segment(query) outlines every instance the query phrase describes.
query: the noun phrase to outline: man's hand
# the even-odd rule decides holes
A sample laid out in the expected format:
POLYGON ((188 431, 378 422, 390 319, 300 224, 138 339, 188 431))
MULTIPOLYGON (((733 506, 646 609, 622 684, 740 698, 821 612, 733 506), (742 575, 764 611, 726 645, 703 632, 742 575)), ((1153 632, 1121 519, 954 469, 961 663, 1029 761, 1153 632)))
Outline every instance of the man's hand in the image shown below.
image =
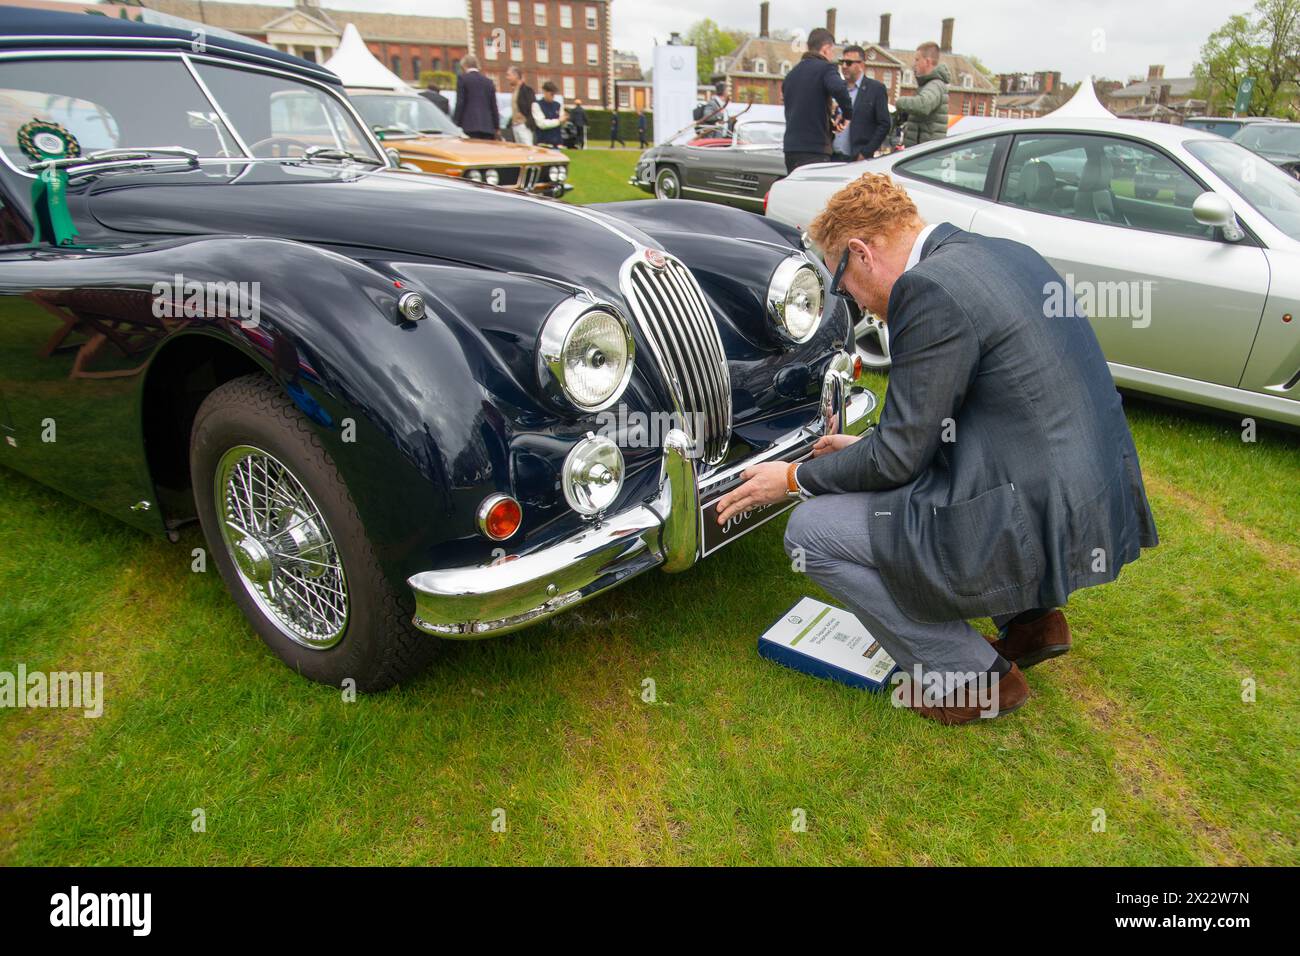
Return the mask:
POLYGON ((790 463, 775 461, 757 464, 742 471, 742 478, 747 480, 738 487, 720 498, 717 507, 719 525, 723 525, 734 515, 745 510, 785 500, 787 488, 786 473, 790 463))
POLYGON ((813 457, 819 457, 845 448, 859 440, 862 436, 842 434, 822 435, 814 445, 812 451, 813 457))
POLYGON ((843 131, 848 126, 848 122, 841 118, 837 118, 832 121, 832 130, 837 134, 843 131))

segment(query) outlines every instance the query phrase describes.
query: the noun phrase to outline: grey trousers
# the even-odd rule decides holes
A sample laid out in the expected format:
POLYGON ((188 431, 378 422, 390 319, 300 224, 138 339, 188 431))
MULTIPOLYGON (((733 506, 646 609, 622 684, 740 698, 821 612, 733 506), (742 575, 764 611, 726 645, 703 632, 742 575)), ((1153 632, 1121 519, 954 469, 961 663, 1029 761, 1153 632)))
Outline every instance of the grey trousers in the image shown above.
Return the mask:
MULTIPOLYGON (((944 676, 945 694, 965 679, 959 675, 985 672, 999 657, 988 641, 964 620, 925 624, 911 619, 896 604, 885 585, 874 558, 868 526, 871 493, 821 495, 799 504, 791 513, 785 535, 785 549, 795 562, 802 561, 807 574, 847 609, 852 611, 908 675, 919 664, 923 674, 940 671, 944 676)), ((999 629, 1016 615, 1010 614, 992 618, 999 629)))

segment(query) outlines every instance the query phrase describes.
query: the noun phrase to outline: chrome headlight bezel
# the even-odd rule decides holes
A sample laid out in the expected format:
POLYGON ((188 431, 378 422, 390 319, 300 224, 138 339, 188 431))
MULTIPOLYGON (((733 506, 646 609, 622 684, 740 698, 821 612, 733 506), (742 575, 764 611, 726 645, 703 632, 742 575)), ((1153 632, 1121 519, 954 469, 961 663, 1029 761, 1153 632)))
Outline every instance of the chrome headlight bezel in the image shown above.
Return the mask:
POLYGON ((537 365, 539 384, 552 400, 585 413, 599 412, 615 404, 625 392, 635 367, 635 345, 630 324, 618 309, 609 304, 582 297, 565 300, 553 310, 544 322, 539 336, 537 350, 537 365), (596 402, 584 402, 574 395, 567 382, 564 358, 569 342, 584 320, 593 315, 605 315, 613 318, 621 328, 626 356, 625 368, 608 396, 596 402))
POLYGON ((776 267, 769 281, 766 297, 767 311, 781 337, 792 344, 805 344, 815 336, 825 316, 827 295, 826 283, 820 270, 802 254, 796 254, 786 258, 776 267), (801 334, 790 326, 788 310, 790 296, 794 292, 797 280, 802 280, 804 273, 812 276, 816 281, 819 299, 815 318, 806 331, 801 334))

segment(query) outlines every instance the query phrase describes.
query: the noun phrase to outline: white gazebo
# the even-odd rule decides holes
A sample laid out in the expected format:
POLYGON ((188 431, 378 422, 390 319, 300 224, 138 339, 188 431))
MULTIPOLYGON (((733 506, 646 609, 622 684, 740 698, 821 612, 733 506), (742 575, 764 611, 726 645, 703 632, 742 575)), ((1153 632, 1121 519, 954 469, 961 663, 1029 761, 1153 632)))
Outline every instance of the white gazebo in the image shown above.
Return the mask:
POLYGON ((1063 119, 1080 118, 1114 118, 1114 114, 1099 101, 1094 90, 1092 77, 1089 75, 1084 77, 1074 95, 1064 104, 1052 112, 1045 114, 1045 118, 1063 119))
POLYGON ((374 89, 411 90, 410 85, 382 64, 372 53, 365 43, 356 27, 349 22, 344 30, 336 52, 324 63, 325 67, 335 73, 346 87, 374 89))

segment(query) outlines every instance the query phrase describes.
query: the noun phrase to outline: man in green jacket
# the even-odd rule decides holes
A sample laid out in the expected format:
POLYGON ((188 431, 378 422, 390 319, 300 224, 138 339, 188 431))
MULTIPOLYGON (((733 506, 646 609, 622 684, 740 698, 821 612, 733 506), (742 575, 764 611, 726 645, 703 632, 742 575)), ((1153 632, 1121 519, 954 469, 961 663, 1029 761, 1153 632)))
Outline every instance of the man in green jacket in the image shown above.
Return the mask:
POLYGON ((907 147, 946 137, 948 122, 948 85, 950 78, 948 67, 940 62, 940 47, 932 41, 920 45, 915 52, 913 70, 917 86, 916 95, 898 97, 895 105, 897 110, 905 112, 908 118, 904 128, 903 145, 907 147))

